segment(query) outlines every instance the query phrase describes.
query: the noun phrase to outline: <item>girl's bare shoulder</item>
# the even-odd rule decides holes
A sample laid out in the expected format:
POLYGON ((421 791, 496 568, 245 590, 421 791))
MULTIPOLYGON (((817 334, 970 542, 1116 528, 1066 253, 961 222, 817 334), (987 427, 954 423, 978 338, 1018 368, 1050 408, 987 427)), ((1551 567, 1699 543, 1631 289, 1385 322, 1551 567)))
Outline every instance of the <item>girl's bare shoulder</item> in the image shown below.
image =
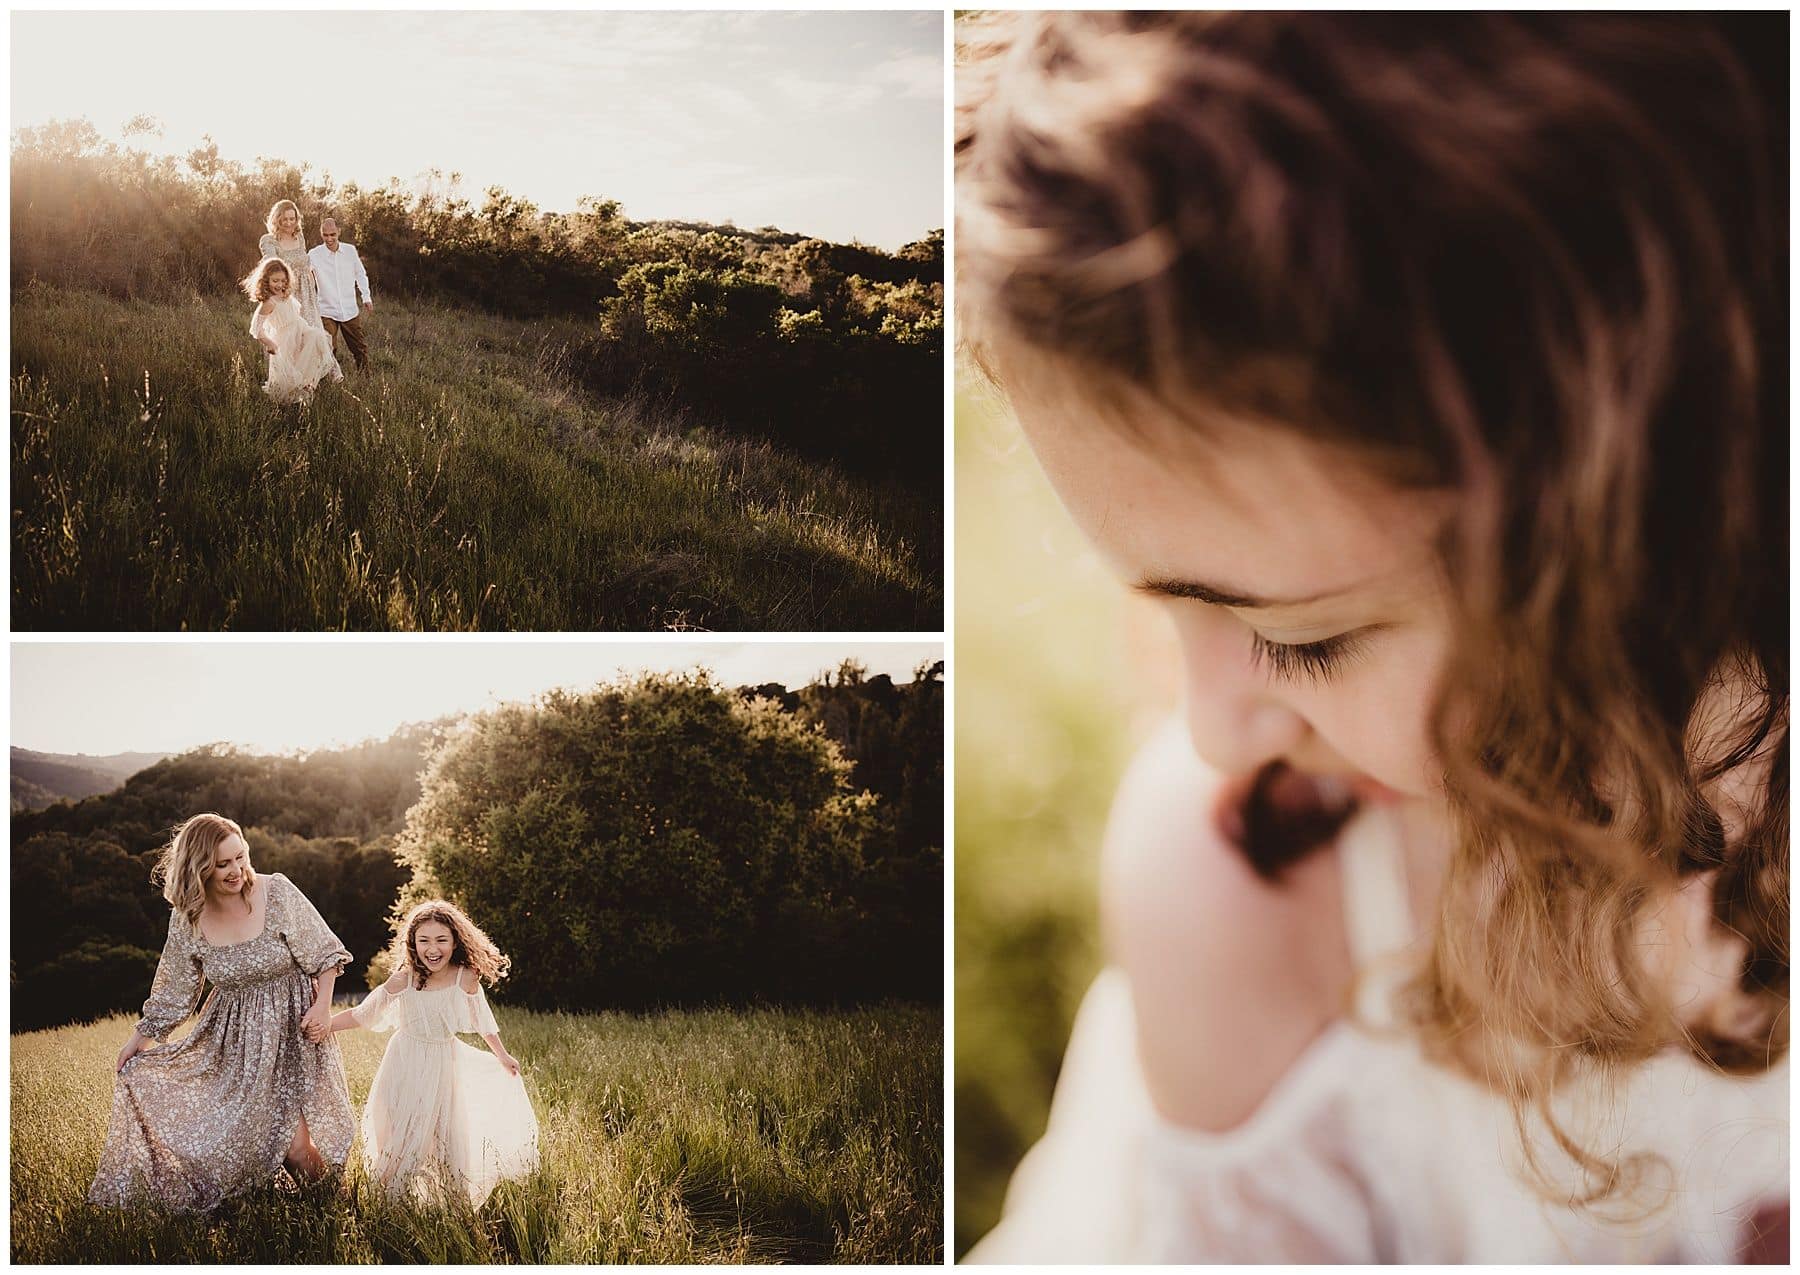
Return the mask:
POLYGON ((390 994, 397 994, 405 990, 410 984, 411 980, 409 972, 405 966, 398 966, 384 983, 385 990, 390 994))
POLYGON ((474 969, 464 966, 457 972, 457 979, 458 985, 462 991, 472 995, 479 990, 480 982, 479 976, 474 969))
POLYGON ((273 307, 273 298, 266 298, 258 305, 258 312, 265 315, 272 313, 273 307))
POLYGON ((1336 853, 1326 849, 1288 867, 1279 883, 1265 882, 1215 826, 1216 805, 1225 781, 1196 757, 1178 721, 1158 732, 1139 750, 1115 794, 1102 854, 1102 909, 1110 958, 1127 974, 1136 1013, 1138 1050, 1152 1098, 1162 1115, 1179 1124, 1217 1132, 1247 1120, 1283 1075, 1338 1013, 1348 985, 1349 958, 1336 853))

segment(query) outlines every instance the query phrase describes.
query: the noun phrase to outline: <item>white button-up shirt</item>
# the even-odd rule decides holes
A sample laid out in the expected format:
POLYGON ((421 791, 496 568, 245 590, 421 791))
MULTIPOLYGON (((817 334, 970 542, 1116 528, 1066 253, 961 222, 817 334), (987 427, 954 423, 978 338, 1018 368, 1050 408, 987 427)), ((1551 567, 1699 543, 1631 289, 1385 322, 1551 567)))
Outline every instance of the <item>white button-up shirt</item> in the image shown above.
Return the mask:
POLYGON ((338 321, 354 320, 359 314, 357 294, 359 289, 364 300, 373 301, 368 278, 355 246, 341 241, 335 253, 326 243, 318 244, 309 251, 309 259, 318 277, 318 305, 321 316, 338 321))

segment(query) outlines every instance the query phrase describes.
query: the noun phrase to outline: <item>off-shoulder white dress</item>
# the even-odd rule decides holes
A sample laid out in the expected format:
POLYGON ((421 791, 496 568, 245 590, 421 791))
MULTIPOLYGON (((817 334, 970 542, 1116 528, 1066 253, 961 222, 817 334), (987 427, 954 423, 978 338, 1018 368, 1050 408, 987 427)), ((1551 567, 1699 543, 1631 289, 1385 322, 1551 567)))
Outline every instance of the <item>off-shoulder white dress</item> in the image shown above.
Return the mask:
POLYGON ((303 1117, 324 1161, 341 1168, 348 1157, 355 1127, 341 1055, 334 1039, 318 1045, 301 1036, 299 1022, 315 997, 311 978, 330 966, 348 964, 352 958, 300 890, 280 873, 258 874, 256 888, 268 890, 262 934, 241 943, 214 946, 181 912, 171 912, 167 941, 137 1030, 148 1038, 161 1040, 196 1010, 204 984, 213 986, 193 1030, 181 1040, 142 1050, 116 1076, 107 1138, 88 1200, 118 1207, 142 1201, 181 1211, 202 1211, 270 1179, 281 1170, 291 1139, 303 1117))
POLYGON ((268 356, 268 377, 263 389, 276 402, 285 404, 306 401, 322 379, 340 381, 344 378, 333 352, 331 340, 316 322, 307 323, 292 297, 271 298, 269 313, 264 314, 260 303, 253 313, 250 329, 252 335, 260 340, 266 337, 276 344, 276 352, 268 356))
POLYGON ((475 986, 471 993, 455 983, 424 990, 403 982, 398 991, 391 990, 396 980, 373 991, 352 1011, 357 1024, 369 1030, 394 1032, 375 1077, 362 1118, 364 1162, 371 1177, 391 1193, 429 1196, 443 1188, 465 1190, 471 1203, 478 1208, 501 1179, 528 1175, 538 1164, 538 1125, 521 1077, 510 1074, 493 1054, 457 1040, 457 1033, 497 1034, 498 1029, 478 980, 467 969, 458 973, 475 986))
MULTIPOLYGON (((1079 1009, 1044 1136, 1013 1174, 1000 1224, 963 1260, 975 1262, 1393 1263, 1723 1263, 1737 1260, 1753 1209, 1786 1200, 1788 1179, 1788 1065, 1747 1080, 1724 1077, 1673 1051, 1640 1068, 1614 1102, 1572 1093, 1558 1113, 1598 1146, 1649 1151, 1663 1157, 1672 1190, 1644 1201, 1664 1206, 1652 1214, 1613 1221, 1545 1200, 1527 1184, 1510 1110, 1488 1090, 1427 1062, 1408 1037, 1381 1029, 1403 976, 1413 928, 1398 835, 1372 810, 1347 827, 1339 845, 1352 956, 1365 975, 1358 1017, 1373 1029, 1340 1018, 1312 1043, 1244 1125, 1217 1135, 1174 1125, 1154 1111, 1138 1058, 1131 986, 1121 969, 1099 975, 1079 1009)), ((1541 1127, 1532 1134, 1554 1171, 1559 1162, 1541 1127)))

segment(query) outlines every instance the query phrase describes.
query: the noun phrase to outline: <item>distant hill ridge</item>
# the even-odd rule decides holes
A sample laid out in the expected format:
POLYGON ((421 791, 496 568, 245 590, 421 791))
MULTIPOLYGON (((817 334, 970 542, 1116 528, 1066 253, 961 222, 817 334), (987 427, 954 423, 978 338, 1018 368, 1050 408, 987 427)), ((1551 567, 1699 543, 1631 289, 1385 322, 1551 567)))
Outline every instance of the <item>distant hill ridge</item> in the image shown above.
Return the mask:
POLYGON ((40 809, 63 800, 75 801, 113 791, 132 775, 172 755, 164 752, 124 752, 106 755, 63 754, 13 747, 11 751, 11 807, 14 811, 40 809))

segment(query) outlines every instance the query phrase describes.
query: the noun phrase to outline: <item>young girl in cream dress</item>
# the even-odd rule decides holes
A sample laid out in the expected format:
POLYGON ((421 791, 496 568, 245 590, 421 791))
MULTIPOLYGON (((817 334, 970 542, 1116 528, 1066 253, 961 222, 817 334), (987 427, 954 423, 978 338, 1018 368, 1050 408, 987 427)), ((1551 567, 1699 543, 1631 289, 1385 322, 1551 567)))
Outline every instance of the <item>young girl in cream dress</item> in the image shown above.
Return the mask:
POLYGON ((331 341, 317 321, 307 321, 294 297, 292 271, 279 258, 265 258, 241 283, 246 294, 257 303, 249 329, 268 354, 268 376, 263 388, 272 400, 282 404, 305 402, 322 380, 343 381, 342 372, 332 352, 331 341))
POLYGON ((362 1120, 364 1162, 370 1177, 390 1193, 429 1196, 442 1191, 465 1191, 472 1206, 479 1207, 500 1180, 527 1175, 538 1166, 538 1124, 520 1076, 519 1062, 505 1049, 480 984, 503 978, 510 961, 455 905, 436 899, 413 908, 402 928, 393 975, 357 1006, 332 1018, 332 1031, 357 1027, 394 1033, 374 1079, 362 1120), (493 1052, 485 1053, 456 1039, 459 1033, 481 1034, 493 1052))

